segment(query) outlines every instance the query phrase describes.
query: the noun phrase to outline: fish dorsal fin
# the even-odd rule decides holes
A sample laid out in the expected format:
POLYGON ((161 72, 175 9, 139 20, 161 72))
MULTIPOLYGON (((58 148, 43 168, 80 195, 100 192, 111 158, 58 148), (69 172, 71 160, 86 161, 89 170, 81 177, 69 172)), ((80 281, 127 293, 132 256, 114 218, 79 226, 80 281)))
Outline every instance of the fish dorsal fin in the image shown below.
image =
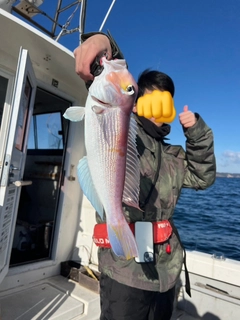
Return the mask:
POLYGON ((84 107, 76 106, 72 106, 67 109, 63 115, 63 117, 71 121, 73 121, 75 122, 83 120, 85 113, 85 109, 84 107))
POLYGON ((77 169, 77 173, 79 182, 84 194, 98 213, 100 216, 102 220, 103 218, 103 206, 99 198, 93 183, 90 173, 88 165, 87 157, 85 155, 79 162, 77 169))
POLYGON ((137 150, 136 143, 137 128, 137 124, 132 114, 131 116, 128 137, 127 155, 126 162, 126 166, 125 181, 122 201, 127 205, 135 207, 139 209, 139 201, 140 179, 140 163, 137 150))

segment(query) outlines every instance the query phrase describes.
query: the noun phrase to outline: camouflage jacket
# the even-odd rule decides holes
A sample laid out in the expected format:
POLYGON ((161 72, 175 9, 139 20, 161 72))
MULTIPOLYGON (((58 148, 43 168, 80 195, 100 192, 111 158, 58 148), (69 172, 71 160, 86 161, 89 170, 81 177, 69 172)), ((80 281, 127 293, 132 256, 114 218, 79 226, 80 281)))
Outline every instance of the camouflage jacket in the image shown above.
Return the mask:
MULTIPOLYGON (((214 183, 216 174, 216 168, 213 143, 213 135, 211 129, 208 127, 200 116, 196 114, 198 120, 194 126, 183 131, 186 137, 186 151, 180 146, 174 146, 157 141, 146 134, 137 118, 139 130, 138 131, 138 149, 140 157, 141 175, 140 190, 140 203, 143 202, 148 195, 154 180, 156 174, 158 175, 155 186, 147 204, 146 204, 144 212, 128 206, 123 207, 127 220, 132 222, 145 220, 148 221, 157 221, 172 218, 177 201, 183 188, 205 189, 214 183), (161 161, 160 170, 157 174, 158 163, 159 159, 161 161), (158 158, 160 153, 161 159, 158 158)), ((136 288, 153 291, 165 292, 175 285, 181 271, 183 262, 183 250, 176 235, 173 233, 170 239, 170 244, 172 250, 170 254, 166 253, 166 249, 167 243, 159 245, 155 245, 155 263, 136 263, 134 259, 129 260, 125 260, 116 256, 111 249, 107 249, 99 248, 99 270, 119 282, 136 288)))

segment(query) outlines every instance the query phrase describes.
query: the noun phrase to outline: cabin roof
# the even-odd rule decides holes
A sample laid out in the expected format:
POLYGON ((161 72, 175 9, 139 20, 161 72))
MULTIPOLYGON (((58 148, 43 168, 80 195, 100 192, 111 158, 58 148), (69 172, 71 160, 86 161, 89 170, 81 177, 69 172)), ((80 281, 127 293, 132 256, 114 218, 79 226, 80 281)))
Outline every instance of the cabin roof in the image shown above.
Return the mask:
POLYGON ((20 47, 28 50, 37 79, 50 84, 51 79, 56 79, 59 83, 59 89, 60 89, 80 102, 85 103, 87 92, 84 82, 80 78, 75 72, 75 62, 73 53, 65 47, 40 31, 13 15, 1 9, 0 10, 0 31, 1 29, 0 41, 1 45, 0 52, 1 57, 6 57, 0 60, 0 64, 4 66, 8 65, 8 68, 15 73, 20 47), (7 64, 5 60, 4 59, 12 62, 7 64))

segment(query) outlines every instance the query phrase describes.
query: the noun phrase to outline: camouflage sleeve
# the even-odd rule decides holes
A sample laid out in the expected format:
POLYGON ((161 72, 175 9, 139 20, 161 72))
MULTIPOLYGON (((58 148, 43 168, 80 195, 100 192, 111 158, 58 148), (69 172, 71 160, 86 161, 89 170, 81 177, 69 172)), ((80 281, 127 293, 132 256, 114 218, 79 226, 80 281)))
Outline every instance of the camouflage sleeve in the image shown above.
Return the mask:
POLYGON ((184 133, 187 139, 186 142, 186 173, 183 186, 184 187, 199 189, 203 190, 210 186, 214 183, 216 176, 216 162, 214 152, 214 146, 213 135, 212 131, 206 124, 203 120, 200 115, 196 114, 197 120, 196 124, 192 128, 184 129, 184 133))

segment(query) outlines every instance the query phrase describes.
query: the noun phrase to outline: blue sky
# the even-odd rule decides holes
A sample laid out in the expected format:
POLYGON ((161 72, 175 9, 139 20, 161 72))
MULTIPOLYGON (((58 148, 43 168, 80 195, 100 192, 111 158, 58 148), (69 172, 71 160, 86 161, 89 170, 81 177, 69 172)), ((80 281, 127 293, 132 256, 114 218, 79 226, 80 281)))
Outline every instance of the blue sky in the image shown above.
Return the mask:
MULTIPOLYGON (((109 29, 122 50, 128 63, 130 72, 137 78, 140 72, 147 68, 159 70, 171 76, 174 81, 176 90, 174 100, 177 113, 181 113, 186 103, 191 111, 199 113, 213 130, 215 141, 215 152, 217 160, 217 172, 240 173, 240 43, 240 0, 204 0, 200 1, 186 0, 182 1, 176 0, 165 1, 157 0, 142 1, 116 0, 109 17, 102 31, 109 29)), ((99 1, 93 0, 88 0, 85 32, 98 31, 112 1, 108 0, 99 1)), ((185 140, 177 116, 172 125, 170 136, 170 143, 185 145, 185 140)), ((73 51, 78 45, 78 33, 61 37, 60 42, 73 51)), ((56 1, 45 1, 40 8, 49 14, 56 7, 56 1)), ((73 10, 73 8, 61 16, 60 22, 64 23, 73 10)), ((70 29, 75 27, 78 20, 78 13, 70 25, 70 29)), ((74 2, 65 0, 64 4, 74 2)))

